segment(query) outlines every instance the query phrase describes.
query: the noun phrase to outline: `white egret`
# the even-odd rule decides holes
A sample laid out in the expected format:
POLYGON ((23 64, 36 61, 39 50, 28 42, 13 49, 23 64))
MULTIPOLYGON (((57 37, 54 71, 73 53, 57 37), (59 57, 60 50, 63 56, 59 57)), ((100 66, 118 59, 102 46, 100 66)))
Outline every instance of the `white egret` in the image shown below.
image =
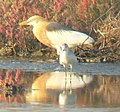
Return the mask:
POLYGON ((56 22, 49 21, 42 17, 37 15, 30 17, 29 19, 18 24, 21 26, 28 25, 34 26, 33 27, 33 33, 38 40, 45 45, 49 47, 57 49, 58 47, 64 43, 68 44, 69 47, 72 48, 76 46, 86 44, 90 46, 92 46, 92 45, 94 41, 94 39, 86 34, 84 33, 73 30, 70 28, 66 26, 56 22))

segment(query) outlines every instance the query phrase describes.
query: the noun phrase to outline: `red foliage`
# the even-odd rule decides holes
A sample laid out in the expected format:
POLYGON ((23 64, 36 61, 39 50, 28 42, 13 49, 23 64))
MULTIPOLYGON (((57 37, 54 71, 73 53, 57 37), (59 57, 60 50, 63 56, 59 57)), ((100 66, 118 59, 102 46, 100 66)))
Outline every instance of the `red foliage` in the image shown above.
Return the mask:
POLYGON ((21 78, 22 70, 21 69, 17 69, 15 75, 15 82, 17 86, 20 86, 21 84, 21 78))
MULTIPOLYGON (((29 48, 26 48, 32 45, 27 42, 30 42, 26 39, 29 39, 34 36, 32 32, 24 27, 25 28, 18 26, 18 23, 29 18, 31 16, 35 15, 39 15, 48 19, 56 21, 66 25, 74 29, 74 30, 78 30, 84 32, 89 33, 92 22, 104 12, 108 9, 108 7, 106 8, 103 2, 102 6, 104 9, 100 8, 102 1, 99 4, 99 1, 91 0, 74 0, 74 2, 70 0, 26 0, 14 0, 14 2, 6 1, 7 2, 4 1, 0 2, 0 11, 1 15, 3 18, 1 19, 0 17, 0 32, 2 37, 1 38, 8 42, 8 40, 12 40, 14 45, 16 42, 19 47, 19 49, 26 50, 29 48)), ((110 5, 108 4, 107 4, 108 6, 110 5)), ((106 0, 109 1, 111 0, 106 0)))
POLYGON ((0 24, 0 33, 2 33, 3 26, 4 25, 0 24))
MULTIPOLYGON (((20 21, 28 19, 29 17, 34 15, 37 14, 45 17, 46 18, 54 18, 55 13, 60 13, 59 12, 59 11, 67 9, 67 12, 65 13, 73 13, 68 11, 70 10, 68 9, 72 10, 72 8, 70 4, 72 2, 68 1, 60 0, 50 1, 48 5, 47 1, 48 2, 47 0, 38 1, 30 0, 17 0, 12 3, 8 2, 7 3, 1 2, 2 6, 1 8, 2 12, 1 13, 4 18, 4 20, 2 20, 2 24, 0 24, 0 32, 2 32, 2 28, 3 28, 5 32, 4 33, 4 38, 7 39, 13 39, 15 41, 17 37, 17 42, 19 38, 20 40, 21 42, 22 40, 20 38, 26 36, 23 33, 21 28, 17 26, 16 26, 19 22, 20 21), (52 10, 49 8, 53 8, 52 10), (11 8, 10 6, 11 4, 11 8), (55 12, 54 11, 55 9, 55 12)), ((80 6, 76 11, 78 12, 78 17, 80 16, 81 19, 84 18, 84 13, 83 13, 80 11, 81 9, 80 7, 82 6, 82 11, 87 11, 90 4, 92 4, 94 0, 82 0, 81 2, 76 0, 75 2, 74 0, 73 6, 75 6, 74 3, 80 6)), ((64 12, 63 12, 59 14, 59 17, 63 17, 62 16, 64 12)), ((29 32, 29 37, 33 37, 32 33, 29 32)), ((66 25, 70 24, 71 23, 66 21, 66 25)), ((70 22, 73 18, 72 16, 69 20, 70 22)), ((68 20, 67 18, 65 19, 68 20)), ((65 18, 64 16, 63 18, 65 18)))
POLYGON ((61 0, 55 0, 54 10, 56 11, 61 10, 61 9, 63 5, 61 0))
POLYGON ((22 86, 22 84, 21 77, 23 73, 21 69, 17 69, 17 70, 13 72, 14 71, 8 70, 4 73, 5 72, 0 72, 0 87, 4 88, 6 84, 13 85, 18 87, 22 86))
POLYGON ((8 84, 11 83, 12 72, 9 70, 6 72, 5 83, 5 84, 8 83, 8 84))

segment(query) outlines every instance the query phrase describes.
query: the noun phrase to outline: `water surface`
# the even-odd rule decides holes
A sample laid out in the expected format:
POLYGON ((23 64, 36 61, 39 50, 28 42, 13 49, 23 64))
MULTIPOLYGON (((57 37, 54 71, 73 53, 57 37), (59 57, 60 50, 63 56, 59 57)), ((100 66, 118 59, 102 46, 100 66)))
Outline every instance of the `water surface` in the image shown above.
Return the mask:
MULTIPOLYGON (((18 60, 11 59, 7 59, 3 60, 4 59, 0 60, 0 68, 3 69, 12 69, 12 70, 21 68, 22 69, 26 71, 30 71, 47 72, 54 72, 58 71, 60 72, 64 72, 64 70, 63 66, 61 66, 58 62, 58 61, 49 62, 40 60, 38 59, 34 60, 30 59, 25 60, 23 59, 24 60, 20 59, 22 60, 18 59, 20 60, 16 59, 18 60)), ((74 72, 78 72, 87 74, 96 75, 120 75, 120 63, 78 63, 78 64, 73 71, 74 72)), ((69 69, 68 70, 69 72, 69 69)))
POLYGON ((64 72, 64 68, 56 61, 53 60, 49 61, 43 61, 39 59, 9 59, 0 59, 0 112, 34 112, 32 111, 39 112, 62 112, 60 111, 69 112, 106 112, 120 112, 120 71, 119 66, 120 68, 120 63, 79 63, 73 73, 69 72, 69 68, 67 74, 64 72))

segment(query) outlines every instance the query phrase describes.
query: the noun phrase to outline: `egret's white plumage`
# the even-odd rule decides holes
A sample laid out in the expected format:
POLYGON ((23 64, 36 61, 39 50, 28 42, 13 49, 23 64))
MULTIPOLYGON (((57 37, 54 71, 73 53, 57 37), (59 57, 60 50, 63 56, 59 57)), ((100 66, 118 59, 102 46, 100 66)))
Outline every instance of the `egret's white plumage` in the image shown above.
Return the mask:
POLYGON ((64 66, 65 70, 66 68, 66 67, 70 66, 71 70, 72 73, 73 66, 77 64, 78 63, 77 58, 70 48, 68 46, 65 42, 64 44, 62 44, 60 48, 61 48, 60 51, 59 59, 59 63, 64 66))
POLYGON ((91 37, 86 34, 80 32, 69 30, 63 31, 65 30, 60 30, 62 31, 51 31, 53 32, 49 31, 46 31, 47 37, 48 35, 49 40, 51 40, 53 47, 57 49, 56 46, 59 46, 65 43, 71 48, 79 45, 80 45, 84 44, 82 43, 92 45, 93 41, 94 41, 92 37, 91 37))
POLYGON ((72 30, 72 29, 64 25, 60 24, 56 22, 50 22, 44 18, 41 17, 37 15, 30 17, 29 19, 20 23, 19 25, 23 26, 24 25, 32 25, 33 27, 33 32, 37 39, 44 44, 50 47, 52 47, 56 49, 58 49, 59 46, 65 43, 71 48, 72 47, 73 47, 84 44, 92 45, 94 41, 95 40, 91 37, 87 35, 87 34, 72 30))

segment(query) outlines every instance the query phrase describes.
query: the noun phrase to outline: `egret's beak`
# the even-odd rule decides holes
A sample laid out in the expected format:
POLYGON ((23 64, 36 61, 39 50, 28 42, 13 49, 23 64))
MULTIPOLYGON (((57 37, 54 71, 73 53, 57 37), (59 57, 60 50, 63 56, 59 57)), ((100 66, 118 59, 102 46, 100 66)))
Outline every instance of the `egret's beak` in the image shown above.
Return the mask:
POLYGON ((28 25, 28 22, 26 21, 24 21, 18 24, 21 26, 28 25))

